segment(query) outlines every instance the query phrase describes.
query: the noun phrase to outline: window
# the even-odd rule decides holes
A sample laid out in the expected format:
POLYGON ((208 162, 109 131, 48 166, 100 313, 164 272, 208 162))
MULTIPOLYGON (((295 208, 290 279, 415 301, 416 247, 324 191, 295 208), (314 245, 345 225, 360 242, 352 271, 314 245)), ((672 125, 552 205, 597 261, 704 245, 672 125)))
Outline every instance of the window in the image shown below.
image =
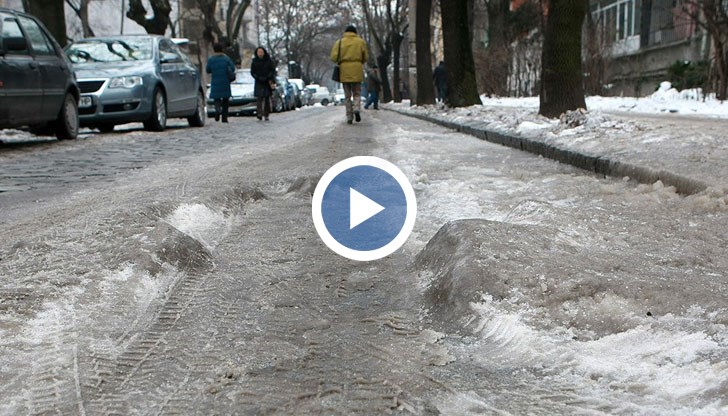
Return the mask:
POLYGON ((34 52, 38 55, 54 55, 55 53, 54 49, 44 34, 40 26, 33 20, 23 16, 17 17, 28 35, 29 41, 34 52))
POLYGON ((624 40, 633 36, 639 35, 640 18, 637 0, 618 0, 614 1, 608 1, 592 12, 593 19, 601 24, 603 40, 608 44, 624 40))
POLYGON ((2 30, 2 40, 4 48, 6 49, 8 54, 23 55, 28 55, 30 51, 26 48, 19 50, 17 45, 24 41, 24 35, 17 21, 11 17, 6 17, 3 19, 2 30))
POLYGON ((170 54, 174 55, 174 59, 171 60, 174 62, 182 62, 183 60, 179 52, 175 46, 170 42, 166 40, 162 40, 160 43, 160 57, 164 58, 166 55, 170 54))
POLYGON ((70 60, 74 63, 107 62, 132 61, 144 61, 152 59, 152 44, 150 38, 131 38, 107 39, 96 39, 82 40, 69 46, 66 53, 70 60))

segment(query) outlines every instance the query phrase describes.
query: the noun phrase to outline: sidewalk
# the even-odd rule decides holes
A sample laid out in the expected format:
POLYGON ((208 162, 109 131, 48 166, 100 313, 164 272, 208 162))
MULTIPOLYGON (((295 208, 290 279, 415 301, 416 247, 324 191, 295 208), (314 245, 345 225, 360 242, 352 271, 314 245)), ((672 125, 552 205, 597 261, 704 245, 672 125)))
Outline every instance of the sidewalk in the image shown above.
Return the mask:
POLYGON ((386 109, 439 124, 488 141, 530 152, 600 174, 632 179, 642 183, 672 186, 681 194, 693 194, 706 191, 728 196, 728 120, 669 114, 606 113, 599 110, 569 113, 557 121, 539 116, 535 107, 480 106, 455 109, 410 106, 405 103, 383 105, 386 109))

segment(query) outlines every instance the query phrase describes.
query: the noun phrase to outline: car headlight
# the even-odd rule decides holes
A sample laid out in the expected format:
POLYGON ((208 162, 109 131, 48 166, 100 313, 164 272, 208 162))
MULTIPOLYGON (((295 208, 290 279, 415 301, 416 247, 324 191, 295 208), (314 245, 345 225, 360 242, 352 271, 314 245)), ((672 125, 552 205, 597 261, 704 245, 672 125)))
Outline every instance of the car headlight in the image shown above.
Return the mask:
POLYGON ((125 77, 116 77, 111 79, 109 84, 109 88, 133 88, 143 84, 143 79, 139 76, 127 76, 125 77))

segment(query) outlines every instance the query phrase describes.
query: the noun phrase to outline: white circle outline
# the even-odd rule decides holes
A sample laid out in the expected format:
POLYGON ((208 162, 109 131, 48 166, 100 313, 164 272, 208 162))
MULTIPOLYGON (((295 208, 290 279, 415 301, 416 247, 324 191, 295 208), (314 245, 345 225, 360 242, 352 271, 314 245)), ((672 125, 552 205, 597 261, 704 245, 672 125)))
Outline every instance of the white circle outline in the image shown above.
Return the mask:
POLYGON ((370 261, 380 259, 393 253, 404 244, 413 230, 416 218, 417 208, 415 193, 409 181, 405 175, 397 166, 386 160, 372 156, 355 156, 340 161, 327 170, 319 181, 315 189, 312 200, 312 215, 315 228, 321 239, 329 249, 342 256, 355 261, 370 261), (324 193, 330 184, 338 175, 346 170, 358 166, 371 166, 385 171, 395 179, 404 192, 406 204, 406 216, 403 226, 395 238, 384 246, 374 250, 355 250, 345 246, 337 241, 329 232, 324 222, 322 212, 322 205, 324 193))

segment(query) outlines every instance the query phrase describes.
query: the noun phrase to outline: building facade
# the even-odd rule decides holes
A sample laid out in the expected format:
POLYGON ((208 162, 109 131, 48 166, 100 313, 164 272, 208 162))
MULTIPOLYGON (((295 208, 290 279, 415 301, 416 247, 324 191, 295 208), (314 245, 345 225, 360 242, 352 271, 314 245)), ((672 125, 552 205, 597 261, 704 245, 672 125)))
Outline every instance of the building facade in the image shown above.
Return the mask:
POLYGON ((710 44, 707 34, 699 27, 691 16, 692 9, 680 0, 597 0, 590 2, 590 15, 591 21, 585 29, 590 32, 584 38, 591 43, 584 46, 589 52, 602 54, 604 72, 602 76, 603 80, 604 95, 644 96, 654 92, 660 82, 667 79, 670 66, 679 61, 699 62, 709 59, 710 44))

